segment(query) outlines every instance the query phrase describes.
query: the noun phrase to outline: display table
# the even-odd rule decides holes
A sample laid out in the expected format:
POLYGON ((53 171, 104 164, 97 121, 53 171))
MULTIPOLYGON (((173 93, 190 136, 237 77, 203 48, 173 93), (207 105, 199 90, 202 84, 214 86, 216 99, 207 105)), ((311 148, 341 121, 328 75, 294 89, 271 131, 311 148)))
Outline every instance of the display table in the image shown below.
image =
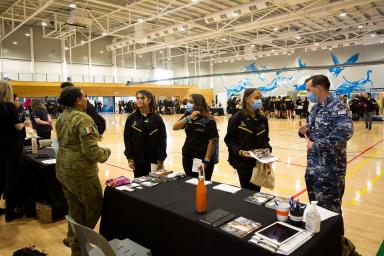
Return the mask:
POLYGON ((48 154, 49 158, 36 159, 37 155, 33 155, 29 153, 24 153, 22 164, 22 199, 24 203, 27 207, 28 215, 33 215, 32 211, 33 211, 36 202, 44 203, 51 206, 52 210, 52 219, 56 220, 64 218, 68 211, 68 207, 66 199, 64 196, 60 182, 56 179, 55 164, 45 164, 43 161, 50 159, 55 159, 55 151, 51 148, 43 148, 38 151, 38 154, 48 154))
POLYGON ((224 109, 220 107, 212 107, 211 106, 210 111, 212 114, 213 115, 223 116, 224 114, 224 109))
MULTIPOLYGON (((243 256, 250 255, 277 255, 248 242, 252 234, 240 239, 217 228, 212 227, 199 221, 200 215, 195 212, 195 186, 185 183, 186 178, 178 181, 163 183, 153 187, 131 192, 119 191, 109 187, 105 189, 101 222, 100 227, 100 233, 108 240, 116 238, 121 239, 129 238, 138 243, 152 250, 154 256, 163 255, 168 256, 175 255, 239 255, 243 256)), ((234 194, 212 189, 214 185, 207 185, 208 201, 208 211, 212 211, 218 208, 223 209, 244 217, 261 223, 263 228, 276 221, 276 213, 271 209, 245 202, 243 199, 255 192, 244 189, 234 194)), ((341 219, 338 215, 322 222, 321 231, 290 255, 300 255, 323 256, 340 255, 341 219)))

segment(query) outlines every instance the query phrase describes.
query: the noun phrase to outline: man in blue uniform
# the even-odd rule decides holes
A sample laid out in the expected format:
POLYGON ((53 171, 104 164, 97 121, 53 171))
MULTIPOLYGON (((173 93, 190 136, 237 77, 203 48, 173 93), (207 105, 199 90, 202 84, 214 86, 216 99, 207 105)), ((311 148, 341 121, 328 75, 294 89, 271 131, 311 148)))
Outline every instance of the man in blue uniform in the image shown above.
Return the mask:
POLYGON ((353 126, 351 113, 345 103, 332 96, 329 92, 330 83, 328 77, 321 75, 316 75, 306 80, 306 86, 308 94, 308 99, 315 104, 312 109, 308 120, 308 124, 300 127, 299 135, 307 139, 307 167, 305 177, 309 200, 312 201, 318 201, 318 205, 327 209, 341 214, 341 206, 345 185, 345 179, 347 160, 346 151, 347 141, 353 136, 353 126))

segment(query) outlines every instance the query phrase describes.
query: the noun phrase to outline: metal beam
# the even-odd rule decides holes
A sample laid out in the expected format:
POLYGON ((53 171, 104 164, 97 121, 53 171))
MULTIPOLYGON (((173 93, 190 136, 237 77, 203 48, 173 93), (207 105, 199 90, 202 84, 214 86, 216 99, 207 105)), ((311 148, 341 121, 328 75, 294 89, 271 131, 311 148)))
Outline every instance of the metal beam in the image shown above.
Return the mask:
POLYGON ((47 3, 46 3, 37 10, 30 16, 28 17, 22 22, 17 26, 10 31, 10 32, 6 34, 2 37, 0 38, 0 42, 7 38, 9 36, 21 27, 27 22, 49 6, 54 0, 48 0, 47 3))

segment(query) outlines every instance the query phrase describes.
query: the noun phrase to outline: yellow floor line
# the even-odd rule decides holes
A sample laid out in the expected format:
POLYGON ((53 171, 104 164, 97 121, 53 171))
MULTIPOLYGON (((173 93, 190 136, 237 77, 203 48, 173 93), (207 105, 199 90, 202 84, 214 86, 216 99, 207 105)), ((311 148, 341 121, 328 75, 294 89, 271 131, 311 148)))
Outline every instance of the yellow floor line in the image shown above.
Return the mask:
MULTIPOLYGON (((383 176, 384 170, 384 168, 382 171, 381 169, 380 175, 378 175, 374 178, 372 179, 371 184, 372 186, 376 184, 379 179, 383 176)), ((358 194, 359 192, 360 197, 359 201, 360 200, 362 196, 368 192, 368 186, 367 186, 362 189, 357 191, 358 194)), ((354 206, 355 205, 357 201, 356 198, 352 200, 345 203, 344 205, 350 206, 354 206)))
POLYGON ((380 148, 380 149, 376 151, 365 160, 359 164, 359 165, 352 169, 353 170, 347 171, 347 173, 346 178, 348 178, 354 174, 354 173, 368 162, 373 158, 375 157, 384 150, 384 146, 380 148))

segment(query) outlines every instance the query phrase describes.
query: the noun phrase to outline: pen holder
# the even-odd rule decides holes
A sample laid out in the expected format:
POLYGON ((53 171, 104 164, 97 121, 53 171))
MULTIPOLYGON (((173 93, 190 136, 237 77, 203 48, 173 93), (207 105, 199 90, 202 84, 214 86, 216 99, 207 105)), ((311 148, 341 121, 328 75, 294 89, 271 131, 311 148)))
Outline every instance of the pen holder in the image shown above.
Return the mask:
POLYGON ((298 215, 297 212, 291 211, 290 212, 290 217, 289 215, 290 223, 293 225, 297 227, 302 227, 303 221, 303 215, 298 215))

